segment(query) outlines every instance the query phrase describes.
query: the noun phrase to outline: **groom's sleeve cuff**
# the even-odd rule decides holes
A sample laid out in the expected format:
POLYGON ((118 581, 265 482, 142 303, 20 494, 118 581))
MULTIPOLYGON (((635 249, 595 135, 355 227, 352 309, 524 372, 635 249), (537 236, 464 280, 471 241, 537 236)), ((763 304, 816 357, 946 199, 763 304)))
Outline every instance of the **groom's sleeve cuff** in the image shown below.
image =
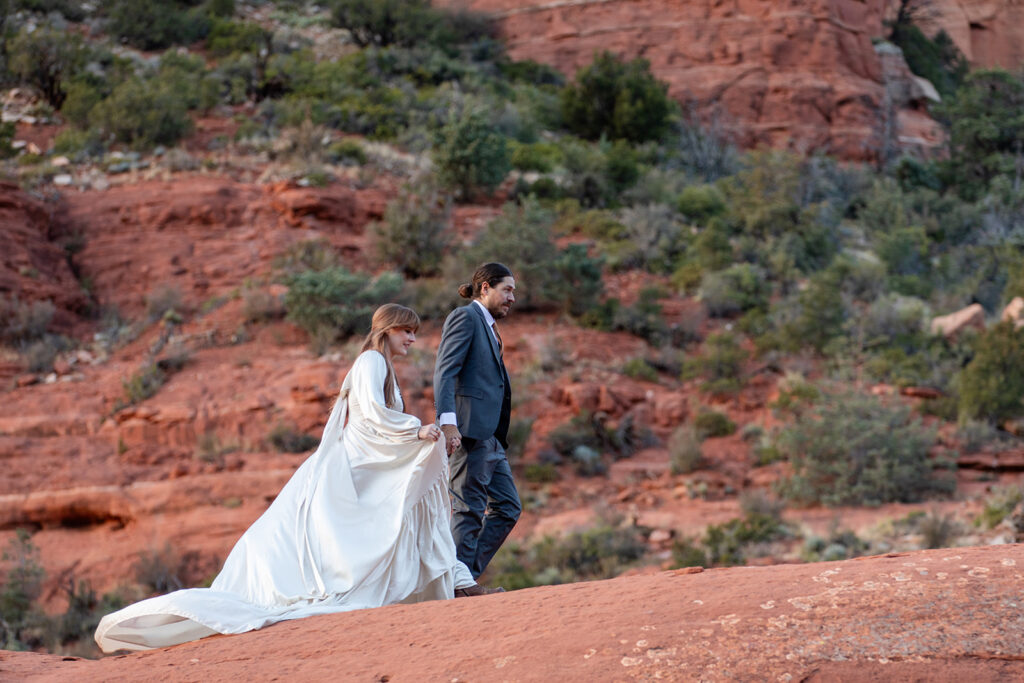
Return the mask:
POLYGON ((444 425, 456 425, 457 423, 456 414, 453 412, 447 412, 441 414, 439 418, 439 424, 443 426, 444 425))

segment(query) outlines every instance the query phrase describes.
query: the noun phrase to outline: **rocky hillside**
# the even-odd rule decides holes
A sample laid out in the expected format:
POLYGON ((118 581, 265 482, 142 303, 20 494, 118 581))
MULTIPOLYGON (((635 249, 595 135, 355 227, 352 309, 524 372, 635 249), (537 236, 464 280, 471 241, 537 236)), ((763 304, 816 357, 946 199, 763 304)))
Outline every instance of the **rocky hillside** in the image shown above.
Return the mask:
POLYGON ((473 599, 384 608, 282 623, 248 635, 215 637, 177 647, 97 661, 26 653, 0 652, 0 677, 24 681, 107 681, 157 677, 178 680, 228 681, 288 676, 306 680, 494 680, 549 681, 553 672, 566 681, 682 680, 881 681, 904 680, 996 682, 1024 677, 1020 609, 1020 568, 1024 558, 1020 545, 906 553, 813 565, 677 571, 584 584, 549 587, 473 599))

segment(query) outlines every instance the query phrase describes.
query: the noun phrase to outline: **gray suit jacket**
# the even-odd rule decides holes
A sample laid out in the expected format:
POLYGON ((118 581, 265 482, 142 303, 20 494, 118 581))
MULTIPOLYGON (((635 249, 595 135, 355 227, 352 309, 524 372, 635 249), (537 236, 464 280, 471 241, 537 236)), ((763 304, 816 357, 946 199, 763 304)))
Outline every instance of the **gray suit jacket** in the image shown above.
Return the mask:
POLYGON ((488 329, 483 313, 478 306, 471 303, 455 309, 445 320, 437 356, 434 377, 435 408, 438 416, 446 412, 455 412, 460 433, 467 438, 481 440, 495 436, 506 448, 511 399, 509 378, 492 331, 488 329))

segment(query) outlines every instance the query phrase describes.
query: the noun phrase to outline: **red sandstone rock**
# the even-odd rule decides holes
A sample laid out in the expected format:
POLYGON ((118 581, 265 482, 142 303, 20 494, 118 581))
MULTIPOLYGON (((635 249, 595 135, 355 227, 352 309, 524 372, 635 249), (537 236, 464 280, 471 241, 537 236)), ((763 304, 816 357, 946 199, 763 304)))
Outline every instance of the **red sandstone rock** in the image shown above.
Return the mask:
POLYGON ((947 315, 934 318, 931 323, 931 330, 933 334, 941 334, 947 338, 954 337, 960 332, 967 328, 984 329, 985 321, 985 312, 981 304, 972 304, 963 309, 947 315))
POLYGON ((1016 327, 1024 326, 1024 297, 1017 296, 1013 299, 1004 309, 1001 315, 1001 321, 1012 321, 1016 327))
MULTIPOLYGON (((788 3, 716 3, 613 0, 551 3, 540 0, 472 0, 466 5, 498 16, 511 56, 547 63, 570 75, 590 63, 596 51, 609 50, 626 58, 643 57, 651 62, 652 73, 669 84, 669 94, 683 102, 694 101, 704 122, 716 119, 719 126, 747 148, 761 145, 802 151, 825 150, 847 159, 873 159, 883 151, 886 112, 884 71, 871 41, 886 34, 882 21, 888 3, 881 0, 798 0, 788 3)), ((901 136, 917 145, 929 143, 927 117, 920 120, 909 107, 898 111, 894 132, 897 145, 901 136)))

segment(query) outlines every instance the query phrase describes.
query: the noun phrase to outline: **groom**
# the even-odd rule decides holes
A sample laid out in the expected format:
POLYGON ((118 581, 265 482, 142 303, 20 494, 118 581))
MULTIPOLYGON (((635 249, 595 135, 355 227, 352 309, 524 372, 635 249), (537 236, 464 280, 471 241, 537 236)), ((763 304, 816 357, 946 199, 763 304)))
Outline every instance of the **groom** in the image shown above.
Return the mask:
POLYGON ((503 360, 501 338, 496 321, 505 318, 515 300, 515 280, 509 268, 499 263, 487 263, 477 269, 471 283, 460 286, 459 296, 472 300, 470 304, 456 308, 445 320, 438 352, 434 376, 435 406, 451 457, 451 490, 454 497, 452 529, 458 559, 466 564, 475 578, 480 576, 519 518, 521 505, 506 456, 511 398, 509 378, 503 360))

